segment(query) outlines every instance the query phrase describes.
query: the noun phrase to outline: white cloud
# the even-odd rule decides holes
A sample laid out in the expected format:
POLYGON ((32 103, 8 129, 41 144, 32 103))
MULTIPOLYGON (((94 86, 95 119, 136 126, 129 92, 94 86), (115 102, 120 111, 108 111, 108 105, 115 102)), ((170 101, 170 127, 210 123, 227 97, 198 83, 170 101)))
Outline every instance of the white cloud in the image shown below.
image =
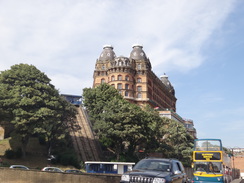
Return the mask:
POLYGON ((17 64, 22 62, 35 65, 53 79, 62 92, 67 90, 65 85, 62 84, 64 74, 67 80, 73 79, 75 83, 91 83, 95 62, 102 50, 102 45, 109 43, 114 45, 114 50, 117 55, 129 56, 132 44, 138 42, 144 45, 144 50, 151 61, 153 67, 164 68, 163 72, 167 72, 170 70, 178 70, 183 72, 187 72, 201 65, 204 60, 201 51, 207 41, 213 38, 210 36, 221 26, 233 8, 235 0, 219 1, 221 0, 201 0, 197 1, 183 0, 174 0, 170 1, 154 0, 150 1, 142 0, 131 1, 95 0, 86 1, 70 0, 35 0, 37 1, 25 0, 22 1, 14 0, 0 2, 0 53, 1 57, 0 62, 0 70, 9 69, 11 65, 17 64))
POLYGON ((70 75, 60 74, 56 74, 58 75, 50 76, 51 81, 52 79, 51 83, 56 86, 60 86, 61 87, 56 89, 60 90, 60 88, 63 88, 62 93, 65 94, 69 94, 80 95, 82 94, 82 90, 81 89, 83 84, 80 79, 77 78, 70 75))

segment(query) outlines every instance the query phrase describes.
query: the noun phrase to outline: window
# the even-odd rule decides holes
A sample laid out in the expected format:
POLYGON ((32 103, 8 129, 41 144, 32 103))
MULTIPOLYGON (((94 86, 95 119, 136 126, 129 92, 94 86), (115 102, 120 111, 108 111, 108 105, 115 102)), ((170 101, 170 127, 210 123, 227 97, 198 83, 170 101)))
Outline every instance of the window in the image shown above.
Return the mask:
POLYGON ((140 83, 142 82, 141 78, 137 78, 137 82, 140 83))
POLYGON ((118 80, 122 80, 122 76, 120 75, 118 75, 118 80))
POLYGON ((125 76, 125 80, 128 81, 129 81, 129 76, 125 76))
POLYGON ((137 89, 137 91, 142 91, 142 87, 140 86, 138 86, 137 89))
POLYGON ((111 78, 111 81, 114 81, 115 79, 115 77, 113 75, 111 78))
POLYGON ((125 89, 129 90, 127 89, 129 89, 129 84, 125 84, 125 89))
POLYGON ((105 79, 103 79, 105 78, 101 79, 101 83, 105 83, 105 79))
POLYGON ((120 83, 118 84, 117 85, 117 89, 122 89, 122 84, 120 83))
POLYGON ((141 64, 138 64, 137 67, 137 69, 141 69, 141 64))
POLYGON ((142 94, 140 93, 138 93, 137 96, 137 98, 142 98, 142 94))
POLYGON ((129 96, 129 92, 127 91, 125 91, 125 96, 129 96))

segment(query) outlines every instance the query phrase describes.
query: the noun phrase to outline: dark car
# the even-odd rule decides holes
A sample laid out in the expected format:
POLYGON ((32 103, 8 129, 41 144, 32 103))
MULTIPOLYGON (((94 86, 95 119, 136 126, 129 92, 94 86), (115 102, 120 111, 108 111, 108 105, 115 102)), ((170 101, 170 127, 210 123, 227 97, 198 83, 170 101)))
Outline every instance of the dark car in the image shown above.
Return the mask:
POLYGON ((70 173, 79 174, 84 173, 82 171, 74 169, 69 169, 64 171, 66 172, 64 173, 70 173))
POLYGON ((122 175, 120 183, 172 183, 186 183, 187 181, 187 177, 183 166, 181 162, 175 159, 150 158, 145 159, 141 160, 133 167, 132 171, 128 171, 122 175))

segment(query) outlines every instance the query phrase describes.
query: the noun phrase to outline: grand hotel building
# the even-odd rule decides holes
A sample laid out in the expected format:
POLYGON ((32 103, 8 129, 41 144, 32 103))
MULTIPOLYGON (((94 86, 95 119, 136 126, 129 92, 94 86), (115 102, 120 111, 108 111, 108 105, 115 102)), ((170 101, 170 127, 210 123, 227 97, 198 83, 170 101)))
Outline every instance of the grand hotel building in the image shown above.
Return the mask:
MULTIPOLYGON (((187 122, 181 118, 176 112, 176 100, 174 87, 173 87, 168 79, 167 75, 163 75, 159 78, 155 75, 152 69, 150 61, 143 50, 143 46, 136 44, 132 46, 132 50, 129 57, 121 56, 117 57, 111 45, 105 45, 102 52, 99 57, 96 61, 93 79, 94 77, 93 88, 102 83, 107 83, 113 86, 118 89, 121 95, 126 99, 135 104, 140 105, 148 104, 154 108, 158 108, 160 115, 170 118, 189 126, 187 122)), ((193 129, 193 136, 196 133, 193 129)), ((189 125, 193 127, 193 123, 189 125)))
POLYGON ((121 94, 128 100, 139 105, 142 105, 146 103, 154 107, 158 107, 162 109, 166 109, 167 108, 176 111, 176 101, 175 92, 173 87, 170 83, 166 75, 163 75, 160 79, 155 75, 151 69, 151 64, 149 59, 143 50, 141 45, 133 45, 133 49, 130 54, 129 58, 121 56, 117 57, 111 45, 105 45, 102 52, 96 62, 94 74, 94 80, 93 87, 105 82, 113 86, 118 89, 121 94))

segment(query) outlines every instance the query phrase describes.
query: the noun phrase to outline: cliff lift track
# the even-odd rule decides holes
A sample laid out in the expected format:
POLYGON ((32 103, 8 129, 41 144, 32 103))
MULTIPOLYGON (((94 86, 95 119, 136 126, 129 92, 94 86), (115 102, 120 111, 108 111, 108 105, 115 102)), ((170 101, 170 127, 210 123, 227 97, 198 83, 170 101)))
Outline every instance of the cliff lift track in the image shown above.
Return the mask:
POLYGON ((72 140, 74 148, 78 156, 78 158, 84 162, 87 161, 98 161, 100 160, 99 155, 100 150, 99 149, 90 124, 87 116, 84 109, 80 106, 78 107, 77 108, 77 112, 75 124, 74 123, 70 129, 70 133, 72 140))

